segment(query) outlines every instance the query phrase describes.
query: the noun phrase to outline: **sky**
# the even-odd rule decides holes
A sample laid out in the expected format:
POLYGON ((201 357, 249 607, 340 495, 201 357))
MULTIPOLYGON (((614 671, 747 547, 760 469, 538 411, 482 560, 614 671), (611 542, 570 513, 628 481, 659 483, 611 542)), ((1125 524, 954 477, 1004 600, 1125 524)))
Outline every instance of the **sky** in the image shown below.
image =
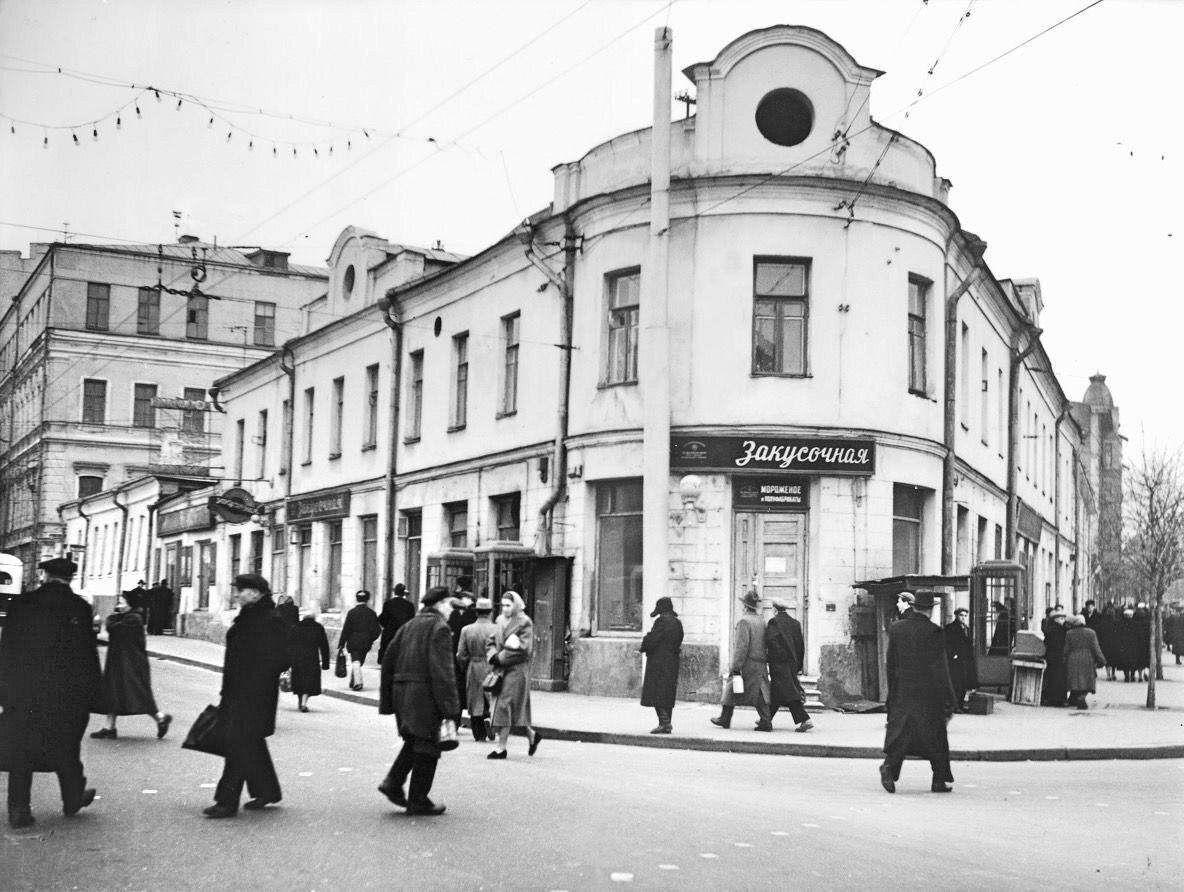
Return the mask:
POLYGON ((926 145, 953 186, 950 203, 963 225, 989 243, 986 260, 997 277, 1039 277, 1044 297, 1043 341, 1067 396, 1080 400, 1094 372, 1105 373, 1133 451, 1184 446, 1184 413, 1178 412, 1179 267, 1184 258, 1184 130, 1177 115, 1179 35, 1184 34, 1184 1, 1105 0, 1025 45, 1025 41, 1089 5, 1092 0, 781 0, 505 0, 478 2, 387 0, 232 0, 198 3, 169 0, 0 0, 0 249, 28 251, 29 242, 63 240, 154 243, 189 234, 231 245, 259 245, 291 252, 293 261, 323 265, 340 230, 354 224, 395 242, 476 253, 552 200, 552 169, 617 134, 650 125, 654 28, 672 28, 676 93, 690 85, 679 72, 750 30, 776 24, 805 24, 830 34, 862 64, 886 71, 872 87, 871 116, 926 145))

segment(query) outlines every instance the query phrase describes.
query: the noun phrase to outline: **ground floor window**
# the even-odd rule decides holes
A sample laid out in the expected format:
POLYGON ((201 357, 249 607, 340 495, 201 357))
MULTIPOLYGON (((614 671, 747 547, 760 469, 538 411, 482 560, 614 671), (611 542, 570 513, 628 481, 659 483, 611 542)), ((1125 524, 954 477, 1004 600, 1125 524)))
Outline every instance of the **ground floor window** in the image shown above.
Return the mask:
POLYGON ((287 544, 284 525, 274 526, 271 533, 272 554, 271 573, 270 583, 273 590, 278 593, 286 593, 287 581, 287 544))
MULTIPOLYGON (((361 554, 361 570, 362 588, 372 593, 376 591, 378 583, 377 577, 378 559, 378 519, 376 515, 360 517, 362 547, 361 554)), ((373 603, 377 604, 383 600, 377 596, 373 603)))
POLYGON ((230 576, 232 580, 241 573, 241 534, 233 534, 229 536, 230 558, 230 576))
POLYGON ((311 554, 312 532, 311 525, 297 528, 295 536, 297 548, 297 563, 295 584, 297 591, 296 601, 302 605, 306 604, 305 597, 306 592, 305 585, 308 574, 311 570, 311 554))
POLYGON ((404 564, 404 580, 409 598, 413 604, 417 604, 420 596, 420 570, 422 551, 422 511, 417 510, 403 512, 403 519, 405 523, 404 564))
POLYGON ((343 525, 341 521, 333 521, 326 524, 327 540, 327 570, 326 593, 324 609, 341 609, 342 544, 342 535, 343 525))
POLYGON ((255 530, 250 533, 250 572, 259 575, 263 575, 263 553, 264 547, 263 534, 263 530, 255 530))
POLYGON ((920 573, 921 557, 923 495, 925 491, 918 487, 895 483, 893 490, 893 576, 920 573))
POLYGON ((600 631, 640 631, 642 627, 642 481, 626 480, 597 484, 597 527, 596 628, 600 631))

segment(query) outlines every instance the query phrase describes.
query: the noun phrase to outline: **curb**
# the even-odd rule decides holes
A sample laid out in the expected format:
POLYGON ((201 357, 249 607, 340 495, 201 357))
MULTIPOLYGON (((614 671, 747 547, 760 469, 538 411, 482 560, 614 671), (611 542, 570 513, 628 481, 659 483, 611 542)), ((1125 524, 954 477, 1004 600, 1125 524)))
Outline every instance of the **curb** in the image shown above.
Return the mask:
MULTIPOLYGON (((743 740, 731 741, 708 738, 575 730, 536 725, 535 729, 546 739, 574 742, 668 749, 762 755, 787 755, 811 758, 883 759, 883 751, 876 747, 823 744, 797 744, 743 740)), ((1028 762, 1184 759, 1184 744, 1173 744, 1124 747, 1084 747, 1080 748, 1050 747, 1007 750, 950 750, 951 761, 992 762, 1028 762)), ((222 668, 205 661, 147 650, 150 657, 221 673, 222 668)), ((324 689, 321 695, 362 705, 377 706, 376 699, 353 692, 324 689)))

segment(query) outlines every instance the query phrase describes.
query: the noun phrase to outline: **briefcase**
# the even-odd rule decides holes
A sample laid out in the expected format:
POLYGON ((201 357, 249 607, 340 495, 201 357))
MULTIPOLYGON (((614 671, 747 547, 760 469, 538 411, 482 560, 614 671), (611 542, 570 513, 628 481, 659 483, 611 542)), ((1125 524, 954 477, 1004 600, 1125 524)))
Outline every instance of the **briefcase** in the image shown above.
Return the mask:
POLYGON ((346 656, 344 651, 339 651, 336 656, 335 673, 334 673, 337 678, 344 678, 348 675, 347 670, 346 656))
POLYGON ((182 744, 182 748, 203 752, 222 757, 227 756, 227 732, 226 723, 218 707, 208 704, 194 722, 182 744))

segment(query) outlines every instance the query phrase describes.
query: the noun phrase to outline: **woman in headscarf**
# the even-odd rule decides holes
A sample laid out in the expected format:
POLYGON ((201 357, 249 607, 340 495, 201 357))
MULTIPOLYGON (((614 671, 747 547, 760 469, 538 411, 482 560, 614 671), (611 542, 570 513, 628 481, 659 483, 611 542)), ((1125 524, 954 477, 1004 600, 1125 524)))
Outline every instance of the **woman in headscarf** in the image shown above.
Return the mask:
POLYGON ((151 688, 150 671, 146 650, 145 624, 140 612, 137 597, 129 591, 118 595, 114 612, 106 620, 108 638, 107 655, 102 681, 102 700, 100 711, 107 714, 107 726, 89 735, 97 739, 116 739, 118 735, 116 727, 117 716, 146 714, 152 716, 157 724, 157 738, 164 738, 172 720, 172 716, 158 711, 151 688))
POLYGON ((319 623, 317 605, 313 603, 302 615, 300 621, 288 631, 288 645, 291 662, 291 692, 298 697, 299 712, 308 712, 309 697, 322 694, 321 672, 328 669, 330 664, 330 647, 324 626, 319 623))
POLYGON ((1078 709, 1087 709, 1086 693, 1096 693, 1096 669, 1106 665, 1106 659, 1097 639, 1095 631, 1087 627, 1086 618, 1081 615, 1075 615, 1066 620, 1067 631, 1065 635, 1064 656, 1066 682, 1069 693, 1069 704, 1078 709))
POLYGON ((512 729, 520 727, 525 729, 528 741, 528 755, 534 755, 542 738, 531 726, 530 687, 530 664, 533 640, 532 622, 525 612, 525 604, 518 592, 506 591, 501 598, 501 613, 486 647, 489 665, 504 672, 500 689, 495 696, 491 709, 491 726, 496 736, 495 749, 487 755, 488 759, 505 759, 508 738, 512 729))

